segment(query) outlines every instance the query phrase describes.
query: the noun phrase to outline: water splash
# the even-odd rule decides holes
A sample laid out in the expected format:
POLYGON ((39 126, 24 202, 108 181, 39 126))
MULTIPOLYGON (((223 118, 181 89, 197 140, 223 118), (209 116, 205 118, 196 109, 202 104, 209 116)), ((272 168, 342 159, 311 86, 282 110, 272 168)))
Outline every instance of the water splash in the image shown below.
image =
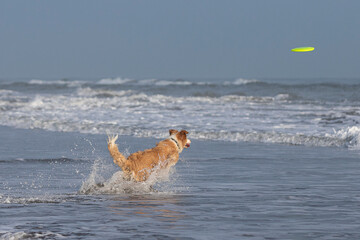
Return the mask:
POLYGON ((109 173, 110 168, 113 168, 113 165, 108 165, 103 159, 99 158, 94 161, 91 172, 88 177, 83 183, 78 193, 81 194, 91 195, 104 194, 150 194, 160 192, 173 192, 178 189, 174 186, 176 182, 178 176, 176 173, 175 168, 165 169, 161 169, 160 165, 151 170, 151 174, 147 180, 142 182, 137 182, 126 180, 124 178, 123 171, 118 171, 114 173, 110 178, 106 179, 105 175, 109 173))

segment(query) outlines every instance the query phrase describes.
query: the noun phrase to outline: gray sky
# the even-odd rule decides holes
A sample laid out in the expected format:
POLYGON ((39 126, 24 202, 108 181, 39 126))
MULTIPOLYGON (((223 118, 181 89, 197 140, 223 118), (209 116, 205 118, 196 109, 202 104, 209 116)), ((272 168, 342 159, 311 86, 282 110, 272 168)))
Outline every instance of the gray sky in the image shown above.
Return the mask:
POLYGON ((360 77, 360 0, 310 0, 249 0, 243 1, 239 0, 197 1, 193 0, 173 1, 138 1, 134 0, 124 1, 68 1, 28 1, 6 0, 0 2, 0 78, 73 78, 102 77, 159 78, 168 77, 172 78, 241 77, 247 78, 268 77, 298 78, 307 77, 360 77), (299 46, 314 46, 316 51, 308 53, 294 53, 289 50, 299 46))

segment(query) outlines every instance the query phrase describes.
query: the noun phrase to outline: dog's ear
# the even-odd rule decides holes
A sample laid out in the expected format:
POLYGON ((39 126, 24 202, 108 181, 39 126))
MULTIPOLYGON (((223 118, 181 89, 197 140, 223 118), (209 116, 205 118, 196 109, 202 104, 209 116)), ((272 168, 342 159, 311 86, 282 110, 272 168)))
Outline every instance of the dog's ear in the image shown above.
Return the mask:
POLYGON ((185 135, 189 133, 190 132, 188 132, 185 130, 181 130, 181 133, 184 133, 185 135))
POLYGON ((171 135, 178 133, 178 131, 174 129, 170 129, 169 132, 170 136, 171 135))
POLYGON ((181 141, 185 141, 187 138, 186 134, 187 134, 189 133, 185 130, 181 130, 177 135, 177 138, 181 141))

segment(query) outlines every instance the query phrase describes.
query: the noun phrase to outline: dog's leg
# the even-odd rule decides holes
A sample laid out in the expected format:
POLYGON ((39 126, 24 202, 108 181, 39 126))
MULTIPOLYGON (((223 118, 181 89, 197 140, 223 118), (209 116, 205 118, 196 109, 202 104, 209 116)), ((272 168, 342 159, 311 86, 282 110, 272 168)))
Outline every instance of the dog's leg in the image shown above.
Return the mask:
POLYGON ((110 154, 113 158, 115 164, 116 164, 122 168, 124 167, 126 160, 126 158, 119 152, 116 142, 115 144, 116 139, 117 141, 118 135, 114 135, 116 136, 108 136, 108 142, 107 140, 108 145, 108 149, 110 153, 110 154))

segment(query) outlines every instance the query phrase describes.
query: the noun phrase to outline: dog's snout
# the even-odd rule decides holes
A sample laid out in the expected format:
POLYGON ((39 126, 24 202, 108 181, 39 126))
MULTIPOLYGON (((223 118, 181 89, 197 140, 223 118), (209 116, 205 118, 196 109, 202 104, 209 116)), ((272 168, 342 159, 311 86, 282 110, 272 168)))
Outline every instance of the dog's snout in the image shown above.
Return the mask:
POLYGON ((185 145, 186 148, 190 147, 191 141, 190 139, 187 139, 187 141, 185 145))

